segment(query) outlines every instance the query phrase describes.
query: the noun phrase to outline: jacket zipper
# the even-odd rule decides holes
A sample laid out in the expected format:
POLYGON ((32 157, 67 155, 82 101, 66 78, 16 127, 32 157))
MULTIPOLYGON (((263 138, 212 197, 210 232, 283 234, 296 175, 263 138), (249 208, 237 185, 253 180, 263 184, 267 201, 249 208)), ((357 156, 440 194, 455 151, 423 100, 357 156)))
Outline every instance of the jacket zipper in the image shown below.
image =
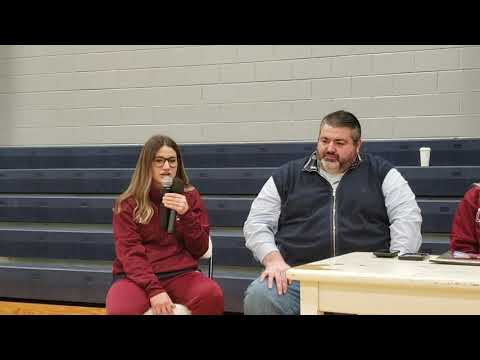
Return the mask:
POLYGON ((317 174, 328 184, 329 184, 332 189, 332 205, 331 210, 331 234, 332 234, 331 238, 332 252, 331 251, 332 257, 336 255, 336 189, 337 189, 340 182, 339 183, 335 189, 332 184, 324 177, 322 176, 320 172, 317 171, 317 174))
POLYGON ((332 188, 332 198, 333 202, 332 207, 332 243, 333 247, 332 256, 336 256, 336 232, 337 228, 336 223, 336 192, 341 184, 341 183, 344 178, 351 170, 351 168, 349 168, 344 174, 340 180, 335 188, 334 188, 332 184, 330 184, 332 188))
POLYGON ((335 187, 334 189, 332 185, 332 199, 333 199, 332 210, 332 257, 336 256, 336 189, 335 187))
POLYGON ((323 177, 318 169, 316 171, 319 176, 331 186, 332 190, 332 222, 331 226, 332 240, 332 257, 336 256, 336 191, 340 185, 341 182, 347 173, 348 173, 352 170, 351 166, 344 174, 340 180, 335 189, 333 186, 325 177, 323 177))

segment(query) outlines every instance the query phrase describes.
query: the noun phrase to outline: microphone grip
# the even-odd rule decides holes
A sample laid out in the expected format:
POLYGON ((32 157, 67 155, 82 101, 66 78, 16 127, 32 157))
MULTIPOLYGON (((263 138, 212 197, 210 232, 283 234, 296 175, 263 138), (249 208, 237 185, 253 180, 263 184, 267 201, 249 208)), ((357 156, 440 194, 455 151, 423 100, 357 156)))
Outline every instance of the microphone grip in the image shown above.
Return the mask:
POLYGON ((170 212, 168 220, 168 226, 167 233, 171 234, 175 232, 175 228, 176 212, 175 210, 170 210, 170 212))
POLYGON ((170 209, 163 207, 162 206, 161 211, 160 224, 162 229, 165 231, 167 230, 168 226, 168 221, 170 214, 170 209))

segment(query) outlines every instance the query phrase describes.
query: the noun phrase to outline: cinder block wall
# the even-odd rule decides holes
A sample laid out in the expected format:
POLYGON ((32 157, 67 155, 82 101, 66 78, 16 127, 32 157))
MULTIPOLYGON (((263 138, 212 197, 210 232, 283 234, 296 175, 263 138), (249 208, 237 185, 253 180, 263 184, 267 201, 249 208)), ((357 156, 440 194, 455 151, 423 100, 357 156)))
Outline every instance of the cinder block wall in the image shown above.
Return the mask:
POLYGON ((155 133, 166 133, 181 143, 257 142, 316 140, 320 119, 329 112, 341 109, 352 111, 361 119, 366 139, 400 138, 480 137, 480 46, 417 45, 335 46, 330 45, 300 46, 241 46, 237 45, 203 46, 170 45, 100 46, 68 45, 62 46, 5 46, 0 46, 0 145, 139 144, 155 133))

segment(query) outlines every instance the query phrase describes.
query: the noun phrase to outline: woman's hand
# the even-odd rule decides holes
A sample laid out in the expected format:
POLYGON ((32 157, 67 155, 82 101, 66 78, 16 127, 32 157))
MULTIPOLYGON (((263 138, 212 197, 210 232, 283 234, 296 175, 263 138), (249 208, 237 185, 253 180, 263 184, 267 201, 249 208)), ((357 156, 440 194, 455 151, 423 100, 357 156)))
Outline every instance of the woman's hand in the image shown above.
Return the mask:
POLYGON ((173 315, 173 310, 175 306, 166 292, 162 292, 150 298, 150 302, 152 311, 154 315, 173 315))
POLYGON ((181 194, 173 193, 166 193, 163 197, 162 202, 165 207, 176 211, 177 214, 182 215, 186 213, 189 209, 189 206, 185 196, 181 194))

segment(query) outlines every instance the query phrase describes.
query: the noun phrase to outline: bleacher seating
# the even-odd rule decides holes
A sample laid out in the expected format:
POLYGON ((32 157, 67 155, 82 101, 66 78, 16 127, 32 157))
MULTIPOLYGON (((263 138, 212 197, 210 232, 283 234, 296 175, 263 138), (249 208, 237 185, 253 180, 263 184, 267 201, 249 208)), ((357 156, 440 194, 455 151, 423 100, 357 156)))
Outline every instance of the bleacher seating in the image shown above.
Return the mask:
MULTIPOLYGON (((30 301, 103 306, 111 278, 111 265, 114 255, 111 223, 113 199, 126 188, 142 146, 82 146, 37 148, 15 147, 0 148, 0 284, 0 300, 13 301, 30 301)), ((260 273, 261 268, 244 245, 242 227, 254 198, 274 169, 287 161, 305 156, 314 149, 315 143, 276 143, 272 144, 203 144, 181 145, 182 152, 189 177, 202 194, 209 214, 214 255, 214 277, 222 287, 225 297, 225 311, 230 312, 242 312, 243 290, 260 273)), ((417 197, 423 216, 422 230, 424 239, 423 249, 437 254, 447 249, 451 220, 459 200, 469 185, 480 179, 480 139, 437 139, 433 140, 401 140, 365 141, 363 150, 380 155, 392 162, 409 182, 417 197), (418 148, 428 146, 432 148, 430 167, 420 168, 418 148)))

